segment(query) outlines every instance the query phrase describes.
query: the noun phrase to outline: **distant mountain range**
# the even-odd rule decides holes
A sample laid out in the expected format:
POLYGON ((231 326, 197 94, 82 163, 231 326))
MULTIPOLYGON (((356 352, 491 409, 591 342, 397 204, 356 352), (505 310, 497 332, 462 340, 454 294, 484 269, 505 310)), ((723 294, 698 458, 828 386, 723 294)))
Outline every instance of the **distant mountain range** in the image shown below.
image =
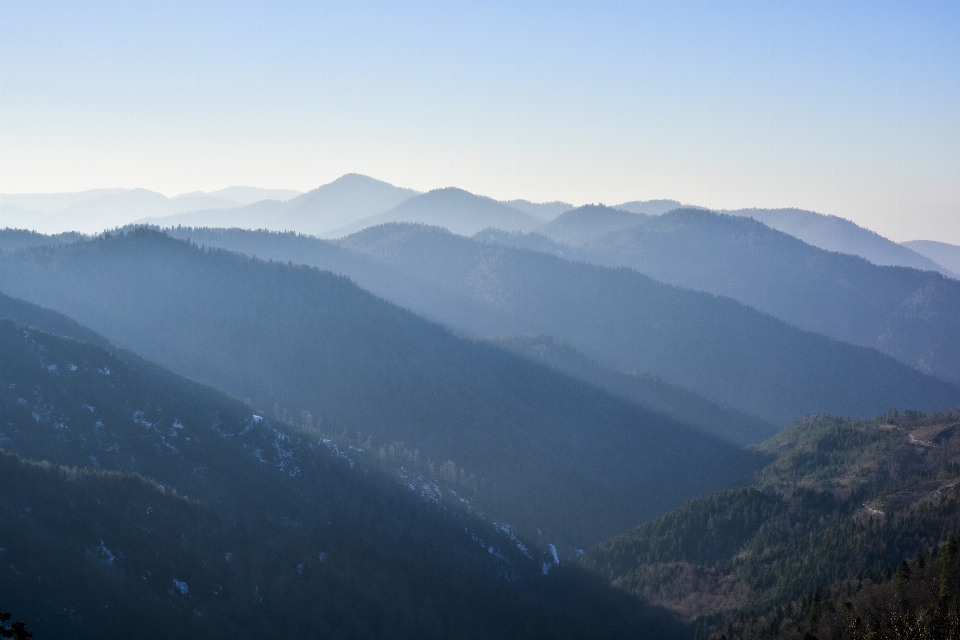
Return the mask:
POLYGON ((493 227, 506 230, 527 231, 532 230, 541 224, 541 220, 516 208, 489 198, 475 195, 461 189, 444 188, 413 197, 378 215, 358 220, 331 233, 329 237, 341 237, 372 226, 387 223, 405 222, 441 226, 461 235, 471 235, 487 227, 493 227))
POLYGON ((166 227, 179 226, 232 227, 278 230, 290 230, 317 236, 325 236, 339 228, 365 218, 381 213, 418 194, 415 190, 400 188, 359 174, 348 174, 332 182, 283 202, 268 200, 229 209, 192 211, 173 216, 141 218, 137 223, 156 224, 166 227))
POLYGON ((296 191, 277 189, 261 189, 249 187, 231 187, 213 192, 193 192, 172 197, 144 189, 103 189, 61 194, 0 194, 0 227, 29 229, 45 233, 60 233, 66 231, 77 231, 85 233, 97 233, 103 230, 128 224, 139 218, 166 216, 201 209, 223 209, 236 207, 267 199, 286 200, 298 195, 296 191))
POLYGON ((916 240, 902 243, 901 244, 918 253, 923 255, 950 270, 954 273, 960 273, 960 246, 929 240, 916 240))
POLYGON ((743 209, 723 212, 738 216, 750 217, 772 228, 800 239, 809 244, 826 250, 860 256, 879 266, 902 266, 925 270, 938 271, 952 278, 960 279, 960 272, 934 260, 906 244, 898 244, 843 218, 799 209, 743 209))
POLYGON ((143 218, 137 222, 170 228, 175 226, 239 228, 290 231, 326 238, 345 236, 367 227, 388 222, 410 222, 442 226, 462 235, 471 235, 486 227, 525 231, 534 229, 570 206, 563 203, 536 204, 525 201, 514 201, 515 206, 454 188, 439 189, 423 194, 356 174, 348 174, 333 182, 283 203, 267 201, 240 208, 193 212, 172 216, 143 218))
MULTIPOLYGON (((213 192, 192 192, 170 198, 144 189, 104 189, 62 194, 0 194, 0 227, 28 229, 52 234, 68 231, 92 233, 133 223, 152 224, 167 228, 178 226, 260 229, 297 232, 324 238, 344 237, 370 226, 391 222, 409 222, 441 226, 461 235, 473 235, 486 228, 510 232, 540 231, 558 241, 574 244, 587 240, 589 229, 560 231, 566 224, 556 218, 577 207, 563 202, 535 203, 525 200, 498 201, 451 187, 424 194, 358 174, 348 174, 309 192, 233 187, 213 192)), ((960 280, 958 258, 949 258, 942 250, 936 253, 957 268, 943 265, 908 243, 898 244, 842 218, 798 209, 739 209, 725 213, 752 218, 814 246, 831 251, 857 255, 881 266, 903 266, 936 271, 960 280)), ((679 208, 704 209, 671 199, 622 202, 611 209, 647 216, 658 216, 679 208)))

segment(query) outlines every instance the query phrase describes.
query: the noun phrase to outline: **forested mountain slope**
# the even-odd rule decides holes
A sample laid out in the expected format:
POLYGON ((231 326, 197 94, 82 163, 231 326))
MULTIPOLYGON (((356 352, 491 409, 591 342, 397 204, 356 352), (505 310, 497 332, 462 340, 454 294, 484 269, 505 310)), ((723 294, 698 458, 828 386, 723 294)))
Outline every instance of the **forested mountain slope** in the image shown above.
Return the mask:
POLYGON ((808 413, 826 412, 867 417, 892 406, 943 409, 958 404, 958 387, 920 373, 872 349, 853 346, 800 330, 732 300, 661 284, 635 271, 567 261, 555 256, 455 236, 440 229, 405 225, 387 225, 366 230, 342 240, 342 245, 378 259, 399 270, 484 303, 502 314, 496 325, 481 325, 482 318, 464 328, 477 335, 520 335, 531 333, 550 335, 615 370, 649 373, 745 412, 783 425, 808 413))
POLYGON ((946 542, 960 527, 960 417, 955 413, 925 415, 917 412, 889 413, 872 420, 851 420, 823 416, 807 418, 763 444, 758 451, 770 456, 770 462, 756 472, 752 486, 720 492, 694 501, 588 551, 582 562, 609 577, 621 588, 698 620, 701 633, 713 629, 717 638, 727 622, 764 619, 765 624, 784 617, 783 608, 802 597, 805 603, 798 638, 817 620, 808 618, 811 594, 833 584, 849 591, 852 586, 888 581, 890 568, 946 542))
POLYGON ((575 569, 554 564, 551 554, 524 544, 507 529, 468 516, 455 494, 427 481, 406 488, 365 467, 354 450, 340 448, 312 431, 272 422, 222 394, 129 356, 117 357, 102 348, 2 320, 0 326, 0 455, 0 598, 41 637, 72 638, 436 637, 582 637, 600 627, 616 637, 640 637, 646 624, 669 636, 679 628, 666 617, 619 598, 575 569))
MULTIPOLYGON (((584 264, 478 240, 500 232, 484 232, 471 241, 437 228, 409 225, 386 225, 345 238, 338 246, 306 237, 227 230, 170 230, 183 237, 273 259, 305 263, 347 274, 377 294, 442 323, 476 336, 517 336, 542 333, 567 344, 614 371, 650 374, 774 425, 785 424, 806 414, 827 411, 866 417, 894 406, 944 409, 960 403, 960 389, 923 375, 874 351, 857 348, 803 332, 729 300, 660 284, 635 272, 584 264)), ((556 248, 546 237, 525 235, 516 238, 538 238, 556 248)), ((583 251, 571 248, 568 252, 578 257, 583 251)))
POLYGON ((702 493, 731 482, 747 467, 735 449, 689 426, 640 407, 496 347, 464 339, 369 294, 346 279, 305 267, 267 263, 219 250, 204 250, 152 231, 142 230, 71 245, 5 254, 0 260, 9 292, 64 312, 119 344, 172 369, 296 420, 320 425, 326 433, 339 434, 379 455, 408 455, 412 466, 451 477, 488 515, 530 531, 540 528, 546 536, 570 548, 594 542, 702 493))
MULTIPOLYGON (((219 247, 262 258, 308 265, 346 275, 367 290, 412 310, 425 317, 469 333, 467 327, 506 327, 510 324, 501 311, 481 300, 438 283, 394 268, 374 258, 333 243, 302 235, 233 229, 202 229, 178 228, 165 231, 170 235, 191 240, 202 245, 219 247)), ((776 424, 738 412, 647 374, 621 373, 605 368, 566 345, 560 345, 546 335, 532 341, 524 337, 510 337, 497 340, 499 344, 594 385, 738 444, 759 443, 777 430, 776 424)))
POLYGON ((879 267, 859 257, 824 251, 750 219, 689 209, 677 210, 593 240, 583 247, 596 262, 633 268, 663 282, 729 296, 794 325, 849 342, 876 348, 922 371, 960 383, 960 282, 933 272, 897 267, 879 267))

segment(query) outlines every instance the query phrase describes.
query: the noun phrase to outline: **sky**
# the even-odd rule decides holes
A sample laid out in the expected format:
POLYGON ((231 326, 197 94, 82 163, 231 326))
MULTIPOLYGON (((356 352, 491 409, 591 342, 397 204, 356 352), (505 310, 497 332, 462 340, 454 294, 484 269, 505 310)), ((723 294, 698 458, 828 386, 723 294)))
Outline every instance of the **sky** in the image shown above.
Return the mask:
POLYGON ((240 185, 309 190, 352 171, 418 190, 455 186, 496 198, 614 204, 631 200, 670 198, 711 208, 796 207, 842 216, 898 241, 923 238, 960 243, 960 2, 837 0, 558 2, 531 1, 333 2, 84 1, 0 0, 0 191, 7 193, 75 191, 103 187, 142 187, 170 194, 240 185))

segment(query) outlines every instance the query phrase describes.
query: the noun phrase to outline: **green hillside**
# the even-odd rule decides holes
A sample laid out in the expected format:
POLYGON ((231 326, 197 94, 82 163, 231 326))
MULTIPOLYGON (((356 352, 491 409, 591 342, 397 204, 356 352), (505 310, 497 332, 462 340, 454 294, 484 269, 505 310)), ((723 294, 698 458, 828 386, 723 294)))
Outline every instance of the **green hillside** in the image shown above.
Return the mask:
POLYGON ((869 421, 819 417, 805 419, 758 447, 769 459, 769 463, 756 472, 753 485, 703 497, 589 550, 580 561, 632 594, 674 610, 696 623, 701 632, 718 631, 731 621, 762 617, 769 622, 781 608, 822 588, 852 580, 881 582, 884 571, 944 543, 960 526, 960 416, 953 413, 929 415, 893 412, 869 421))

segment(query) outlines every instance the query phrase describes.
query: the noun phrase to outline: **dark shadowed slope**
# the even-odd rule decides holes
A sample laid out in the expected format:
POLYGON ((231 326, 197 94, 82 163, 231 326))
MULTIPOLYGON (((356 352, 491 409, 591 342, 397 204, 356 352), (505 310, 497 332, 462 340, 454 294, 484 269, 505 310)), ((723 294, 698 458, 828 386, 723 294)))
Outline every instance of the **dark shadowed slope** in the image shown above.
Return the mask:
POLYGON ((900 267, 880 267, 856 256, 824 251, 764 225, 752 219, 687 209, 648 219, 639 225, 613 233, 586 245, 597 262, 630 267, 664 282, 729 296, 797 326, 846 341, 877 348, 922 371, 960 383, 960 282, 935 273, 900 267))
POLYGON ((497 325, 472 324, 464 328, 477 335, 517 335, 539 333, 553 336, 614 370, 647 372, 737 409, 781 424, 809 413, 824 412, 864 416, 873 415, 889 406, 943 408, 957 404, 959 388, 911 369, 874 350, 853 346, 800 330, 729 299, 663 285, 634 271, 570 262, 554 256, 458 237, 436 228, 388 224, 343 239, 343 245, 386 262, 397 269, 483 302, 502 314, 497 325))
POLYGON ((923 255, 955 273, 960 274, 960 246, 950 244, 942 242, 927 240, 916 240, 900 243, 912 250, 923 255))
POLYGON ((859 226, 848 220, 836 216, 820 214, 816 212, 790 208, 786 209, 744 209, 724 212, 734 215, 753 218, 772 228, 795 237, 809 244, 826 250, 860 256, 877 265, 886 266, 902 266, 937 271, 954 278, 960 277, 957 273, 909 247, 898 244, 874 232, 859 226))
POLYGON ((416 191, 398 187, 360 174, 347 174, 334 181, 284 202, 269 200, 258 202, 239 208, 196 211, 175 216, 143 218, 140 222, 168 227, 183 226, 229 227, 291 231, 321 236, 350 223, 388 210, 412 196, 417 195, 416 191))
POLYGON ((647 216, 601 205, 587 205, 566 212, 547 224, 538 229, 539 233, 557 242, 574 245, 579 245, 593 238, 627 227, 633 226, 642 222, 647 216))
POLYGON ((2 256, 0 266, 7 275, 8 291, 70 315, 116 342, 168 367, 276 411, 321 424, 326 432, 342 434, 374 451, 409 450, 412 464, 449 476, 490 515, 532 531, 535 527, 566 545, 579 546, 647 518, 689 497, 730 481, 741 469, 729 463, 734 449, 698 431, 490 345, 465 340, 365 292, 346 279, 312 269, 258 261, 222 251, 205 251, 155 232, 144 230, 53 249, 43 248, 2 256))
POLYGON ((456 188, 446 188, 436 190, 408 199, 389 211, 347 225, 330 235, 340 237, 374 225, 393 222, 419 223, 444 227, 455 234, 472 235, 484 228, 491 227, 511 231, 515 230, 526 231, 532 230, 542 223, 539 219, 506 204, 456 188))
POLYGON ((353 460, 362 453, 342 449, 311 432, 264 419, 242 403, 135 358, 113 355, 95 346, 48 334, 0 320, 0 441, 8 452, 48 463, 34 463, 0 451, 0 539, 4 561, 0 573, 0 600, 28 619, 40 638, 316 638, 581 637, 599 628, 615 637, 636 637, 643 624, 669 636, 678 629, 669 620, 619 598, 574 569, 554 564, 552 554, 522 544, 509 530, 497 529, 457 509, 458 496, 435 485, 404 488, 353 460))

